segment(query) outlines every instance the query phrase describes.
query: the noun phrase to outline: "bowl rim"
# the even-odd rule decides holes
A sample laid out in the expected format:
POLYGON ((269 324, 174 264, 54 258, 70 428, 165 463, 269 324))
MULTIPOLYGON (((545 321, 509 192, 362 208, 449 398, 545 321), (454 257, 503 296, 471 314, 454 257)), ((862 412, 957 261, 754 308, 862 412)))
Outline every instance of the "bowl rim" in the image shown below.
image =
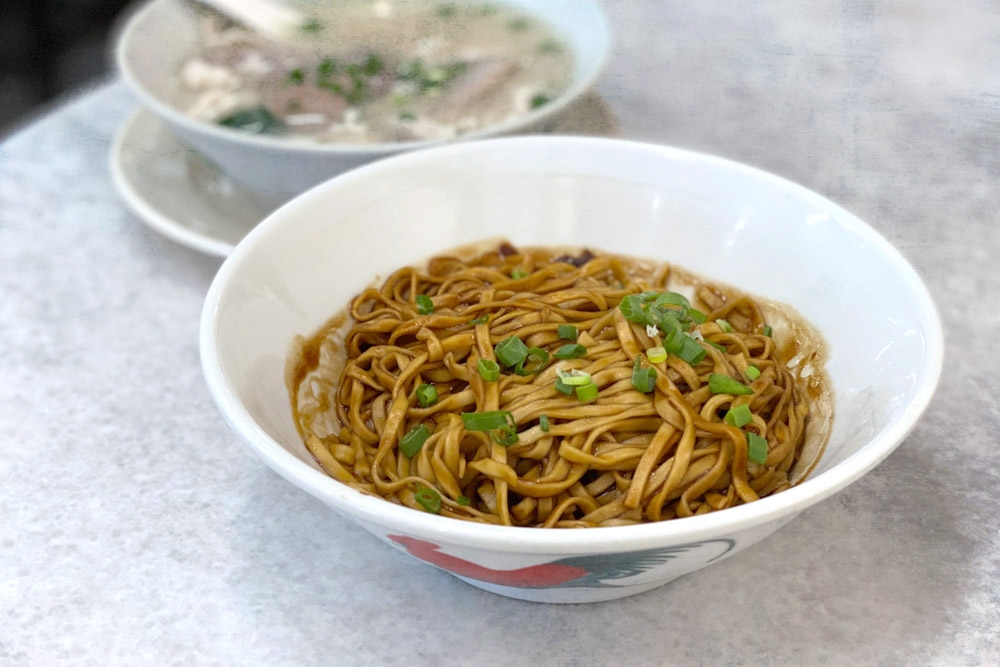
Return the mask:
POLYGON ((934 395, 942 371, 944 350, 942 325, 930 293, 917 272, 892 244, 868 224, 818 193, 765 170, 705 153, 632 140, 589 137, 527 136, 455 144, 411 153, 406 153, 360 167, 323 182, 282 206, 251 231, 222 264, 207 293, 199 333, 200 357, 209 391, 232 429, 277 473, 330 505, 349 520, 370 522, 381 527, 451 544, 491 551, 548 554, 619 552, 722 536, 753 527, 790 520, 795 514, 843 489, 883 461, 910 434, 934 395), (233 277, 239 273, 243 263, 274 230, 286 226, 310 201, 376 177, 384 169, 412 168, 426 162, 446 161, 463 154, 519 144, 529 147, 541 144, 552 150, 567 147, 656 153, 669 160, 687 160, 735 171, 770 182, 836 213, 839 220, 880 250, 912 290, 924 314, 925 354, 922 367, 923 380, 891 425, 840 464, 779 494, 710 514, 653 523, 582 530, 549 530, 481 524, 416 511, 355 490, 302 462, 269 436, 240 402, 222 371, 217 344, 218 306, 233 277))
MULTIPOLYGON (((179 0, 151 0, 136 7, 123 19, 114 41, 113 58, 118 72, 130 90, 139 98, 141 103, 172 124, 195 134, 252 148, 278 150, 307 155, 360 155, 374 157, 440 145, 493 137, 525 130, 561 113, 578 100, 596 84, 606 66, 611 48, 611 36, 607 16, 602 5, 595 0, 576 0, 580 2, 588 2, 595 12, 600 38, 593 46, 597 54, 594 64, 581 78, 549 103, 501 123, 446 139, 431 139, 403 142, 386 142, 362 144, 326 143, 290 140, 285 138, 251 134, 227 129, 188 116, 150 91, 130 65, 127 55, 134 36, 144 17, 160 5, 179 2, 179 0)), ((525 11, 532 12, 528 3, 525 11)))

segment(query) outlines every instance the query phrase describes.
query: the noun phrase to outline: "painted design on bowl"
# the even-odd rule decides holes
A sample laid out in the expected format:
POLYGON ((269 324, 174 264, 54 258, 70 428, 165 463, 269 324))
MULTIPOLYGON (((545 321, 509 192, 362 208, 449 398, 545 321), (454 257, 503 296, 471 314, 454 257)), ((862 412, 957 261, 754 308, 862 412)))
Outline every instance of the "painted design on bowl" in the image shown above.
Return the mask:
POLYGON ((441 551, 441 545, 415 538, 399 535, 387 535, 388 539, 406 549, 410 555, 461 577, 492 585, 526 589, 579 588, 618 588, 628 585, 613 582, 641 575, 680 556, 698 550, 709 549, 715 554, 702 563, 707 564, 719 559, 731 552, 736 546, 735 540, 727 538, 714 539, 661 548, 629 552, 567 557, 541 564, 506 570, 489 568, 441 551))

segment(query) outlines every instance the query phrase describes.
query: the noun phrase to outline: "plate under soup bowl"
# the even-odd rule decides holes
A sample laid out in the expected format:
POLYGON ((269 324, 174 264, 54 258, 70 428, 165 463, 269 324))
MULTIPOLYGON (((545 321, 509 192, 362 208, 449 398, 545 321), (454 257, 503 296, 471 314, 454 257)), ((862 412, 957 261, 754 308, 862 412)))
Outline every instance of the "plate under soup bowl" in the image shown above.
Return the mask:
POLYGON ((547 602, 591 602, 627 596, 660 586, 683 574, 723 561, 776 531, 803 510, 850 485, 890 454, 911 431, 933 394, 942 365, 942 333, 934 304, 916 272, 882 236, 856 217, 821 196, 774 175, 724 159, 668 147, 599 138, 525 137, 472 142, 396 156, 337 177, 288 202, 254 229, 223 264, 208 293, 199 341, 205 378, 218 407, 238 436, 276 472, 391 546, 487 590, 519 599, 547 602), (795 310, 823 334, 834 414, 825 450, 807 479, 772 496, 707 514, 636 525, 574 529, 503 526, 469 522, 416 510, 355 490, 324 473, 307 450, 293 420, 285 377, 286 358, 294 338, 314 332, 375 280, 446 251, 490 238, 505 238, 517 246, 566 246, 663 261, 795 310))

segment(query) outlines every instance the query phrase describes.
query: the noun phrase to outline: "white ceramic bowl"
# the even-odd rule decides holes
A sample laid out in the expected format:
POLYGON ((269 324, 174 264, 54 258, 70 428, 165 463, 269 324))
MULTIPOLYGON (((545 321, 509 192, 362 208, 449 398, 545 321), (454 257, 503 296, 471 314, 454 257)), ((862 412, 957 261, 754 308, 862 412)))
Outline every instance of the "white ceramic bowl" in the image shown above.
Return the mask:
MULTIPOLYGON (((187 0, 153 0, 136 10, 123 24, 116 41, 116 63, 122 78, 142 103, 165 121, 175 135, 215 164, 229 177, 275 201, 282 201, 334 175, 368 162, 401 152, 447 142, 435 141, 357 145, 300 142, 274 137, 242 133, 188 117, 170 103, 175 96, 172 82, 184 58, 195 49, 197 34, 194 4, 187 0)), ((605 17, 597 0, 498 0, 499 4, 512 6, 546 21, 574 54, 574 68, 569 89, 550 103, 508 122, 463 135, 457 141, 546 129, 575 101, 595 83, 603 67, 609 47, 609 34, 605 17)))
POLYGON ((940 323, 929 294, 916 273, 888 242, 860 220, 817 194, 775 176, 730 161, 676 149, 608 139, 552 137, 524 137, 468 143, 398 156, 335 178, 288 203, 253 230, 223 264, 208 294, 201 327, 201 358, 210 390, 233 429, 277 472, 394 547, 452 572, 477 586, 511 597, 548 602, 596 601, 635 594, 736 553, 778 529, 805 508, 837 492, 879 463, 906 437, 932 396, 941 369, 943 344, 940 323), (312 332, 375 278, 454 246, 503 235, 516 244, 570 244, 670 261, 754 294, 793 306, 822 331, 830 348, 828 367, 836 402, 834 425, 824 456, 808 480, 780 494, 716 513, 646 525, 578 530, 516 528, 473 524, 404 508, 360 493, 328 477, 317 468, 296 434, 282 372, 291 338, 312 332), (567 564, 589 573, 555 585, 547 577, 567 564), (615 578, 602 575, 613 567, 634 565, 635 576, 615 578))

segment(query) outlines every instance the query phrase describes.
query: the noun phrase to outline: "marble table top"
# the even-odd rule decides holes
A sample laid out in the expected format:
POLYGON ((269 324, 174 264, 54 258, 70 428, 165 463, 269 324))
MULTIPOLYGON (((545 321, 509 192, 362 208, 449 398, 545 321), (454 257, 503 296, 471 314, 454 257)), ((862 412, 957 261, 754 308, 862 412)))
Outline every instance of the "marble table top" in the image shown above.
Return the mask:
POLYGON ((50 108, 0 143, 0 665, 618 665, 1000 665, 1000 72, 1000 7, 986 0, 821 0, 814 2, 718 3, 607 1, 616 46, 597 91, 616 118, 619 135, 710 152, 765 168, 822 193, 869 222, 901 250, 927 283, 941 313, 948 345, 939 390, 923 419, 901 447, 870 474, 746 552, 641 596, 586 606, 539 606, 492 595, 394 552, 271 472, 239 443, 213 405, 201 376, 196 338, 202 300, 221 261, 177 245, 143 226, 122 206, 107 172, 110 138, 137 104, 118 81, 104 82, 50 108))

